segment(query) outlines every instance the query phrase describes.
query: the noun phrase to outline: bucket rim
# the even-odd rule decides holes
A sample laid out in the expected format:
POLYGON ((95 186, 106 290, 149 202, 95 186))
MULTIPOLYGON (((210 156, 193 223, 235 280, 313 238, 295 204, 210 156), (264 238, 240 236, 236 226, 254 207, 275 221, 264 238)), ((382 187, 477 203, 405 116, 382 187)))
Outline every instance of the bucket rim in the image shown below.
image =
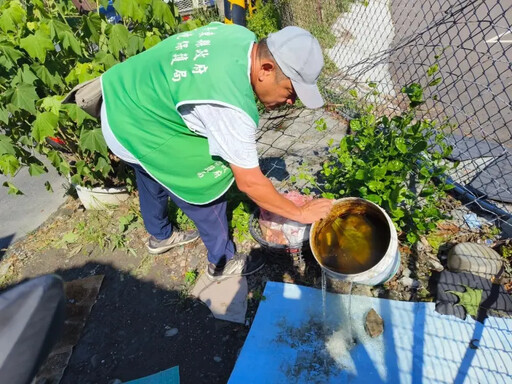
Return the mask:
POLYGON ((372 267, 364 271, 353 274, 345 274, 334 271, 330 269, 321 263, 315 252, 313 238, 312 239, 316 227, 319 221, 312 223, 309 236, 309 242, 312 254, 314 258, 320 266, 325 272, 333 277, 339 276, 341 278, 348 278, 352 280, 365 275, 371 271, 384 264, 385 256, 389 253, 391 249, 395 249, 394 253, 398 252, 398 236, 393 222, 385 210, 377 204, 365 199, 357 197, 345 197, 334 201, 333 206, 340 203, 351 201, 359 201, 377 208, 384 216, 390 230, 390 238, 388 246, 384 255, 379 262, 372 267))

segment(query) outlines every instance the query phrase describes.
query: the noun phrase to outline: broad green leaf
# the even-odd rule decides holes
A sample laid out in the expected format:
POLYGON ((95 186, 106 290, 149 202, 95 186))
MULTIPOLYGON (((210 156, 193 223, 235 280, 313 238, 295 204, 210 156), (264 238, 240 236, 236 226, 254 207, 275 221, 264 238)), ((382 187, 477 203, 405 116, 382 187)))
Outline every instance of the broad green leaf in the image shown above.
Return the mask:
POLYGON ((129 32, 125 26, 121 24, 117 24, 112 27, 112 29, 110 33, 108 45, 111 53, 119 60, 119 53, 127 48, 129 36, 129 32))
POLYGON ((391 212, 395 220, 396 219, 400 219, 405 216, 404 210, 400 208, 396 209, 395 209, 391 212))
POLYGON ((104 65, 104 69, 105 71, 115 65, 119 61, 110 53, 108 53, 103 51, 99 51, 96 55, 95 57, 95 61, 100 64, 104 65))
POLYGON ((129 36, 128 45, 126 51, 127 56, 133 56, 142 51, 144 47, 144 39, 139 36, 133 34, 129 36))
POLYGON ((114 0, 114 7, 123 18, 129 18, 135 21, 142 22, 145 18, 144 10, 139 6, 136 0, 114 0))
POLYGON ((2 122, 6 124, 6 126, 9 122, 9 112, 1 107, 0 108, 0 122, 2 122))
POLYGON ((53 113, 58 116, 59 113, 61 108, 61 96, 48 96, 41 100, 42 101, 40 105, 40 107, 46 111, 52 112, 53 113))
POLYGON ((101 65, 97 63, 92 62, 88 63, 77 63, 74 69, 66 76, 65 81, 70 84, 81 83, 95 78, 99 76, 103 69, 101 65))
POLYGON ((79 143, 81 150, 88 150, 92 152, 98 152, 107 158, 108 154, 107 146, 100 128, 90 130, 82 130, 80 137, 79 143))
POLYGON ((176 26, 176 19, 173 14, 169 5, 161 0, 153 0, 152 2, 153 16, 153 20, 155 20, 166 23, 168 25, 172 28, 176 26))
POLYGON ((45 166, 39 164, 31 163, 29 166, 29 174, 32 176, 37 176, 43 174, 47 172, 46 167, 43 167, 45 166))
POLYGON ((18 160, 14 155, 8 153, 0 156, 0 169, 4 175, 8 175, 13 176, 15 175, 17 170, 20 168, 20 164, 18 160))
POLYGON ((70 103, 72 104, 62 104, 61 107, 62 110, 66 111, 69 117, 80 126, 81 126, 84 120, 94 120, 96 119, 85 112, 85 111, 80 108, 75 104, 70 103))
POLYGON ((99 171, 104 176, 102 177, 106 177, 112 169, 112 168, 109 162, 103 157, 99 157, 97 162, 95 166, 95 171, 99 171))
POLYGON ((13 78, 11 84, 12 87, 16 87, 18 83, 34 84, 34 82, 38 79, 36 75, 31 71, 29 66, 25 63, 22 68, 19 68, 17 73, 13 78))
POLYGON ((422 140, 421 140, 414 144, 414 145, 411 150, 412 153, 419 153, 423 151, 427 148, 428 144, 426 141, 422 140))
POLYGON ((34 115, 36 114, 35 101, 39 98, 36 92, 35 87, 29 84, 20 84, 16 88, 8 90, 5 94, 6 98, 10 100, 10 103, 14 106, 16 110, 22 109, 27 111, 34 115))
POLYGON ((15 151, 12 142, 11 138, 3 134, 0 134, 0 155, 7 154, 15 155, 15 151))
POLYGON ((67 161, 63 160, 59 165, 57 169, 63 175, 67 176, 70 174, 71 168, 70 164, 67 161))
POLYGON ((155 35, 149 35, 151 36, 147 36, 144 41, 144 48, 147 50, 159 43, 161 40, 159 36, 155 35))
POLYGON ((13 1, 9 3, 9 8, 2 10, 0 17, 0 28, 5 32, 11 31, 16 33, 20 27, 20 25, 24 24, 26 13, 18 1, 13 1))
POLYGON ((50 35, 51 39, 57 39, 55 38, 61 39, 61 35, 66 32, 71 32, 71 28, 66 24, 56 19, 52 19, 48 22, 48 26, 50 29, 50 35))
POLYGON ((55 49, 55 48, 49 36, 40 29, 35 32, 35 34, 30 35, 20 40, 20 47, 26 50, 30 56, 30 57, 39 59, 40 62, 44 63, 45 61, 47 52, 55 49))
POLYGON ((401 170, 402 169, 404 165, 401 161, 397 160, 392 160, 387 163, 387 169, 392 172, 401 170))
POLYGON ((40 80, 46 85, 52 89, 54 89, 55 85, 57 85, 63 82, 58 80, 57 75, 55 76, 51 74, 47 67, 38 63, 34 63, 31 67, 32 69, 40 80))
POLYGON ((373 168, 372 172, 375 179, 379 180, 385 177, 386 176, 387 168, 386 166, 377 166, 373 168))
POLYGON ((405 142, 405 139, 401 137, 398 137, 395 142, 395 144, 397 148, 400 152, 404 154, 407 153, 407 146, 405 142))
POLYGON ((356 173, 354 177, 355 177, 356 180, 364 180, 365 178, 365 173, 364 169, 358 169, 356 173))
POLYGON ((80 160, 75 163, 76 170, 79 175, 87 176, 91 174, 90 169, 87 164, 84 160, 80 160))
POLYGON ((32 135, 38 143, 42 143, 46 137, 54 135, 57 127, 58 121, 58 116, 51 112, 44 112, 37 115, 33 125, 32 131, 32 135))
POLYGON ((428 168, 427 168, 423 166, 422 168, 421 166, 419 173, 425 177, 425 178, 429 178, 431 175, 431 174, 428 168))
POLYGON ((0 56, 3 60, 0 63, 9 70, 13 66, 17 65, 17 60, 22 57, 23 57, 23 53, 15 48, 11 43, 3 41, 4 42, 0 42, 0 56))
POLYGON ((459 298, 459 302, 454 305, 459 305, 463 307, 470 316, 476 317, 481 303, 483 290, 481 289, 473 289, 468 286, 464 285, 465 291, 461 292, 449 290, 445 291, 448 293, 451 293, 459 298))
POLYGON ((368 187, 371 191, 376 192, 383 190, 384 186, 384 182, 383 184, 382 182, 373 180, 367 183, 368 187))
POLYGON ((61 33, 59 37, 65 50, 66 49, 72 48, 70 49, 79 56, 83 56, 81 47, 80 43, 73 34, 73 33, 69 31, 66 31, 61 33))
POLYGON ((365 198, 370 201, 375 203, 376 204, 380 204, 382 202, 382 198, 378 195, 374 194, 367 194, 365 198))
POLYGON ((23 195, 23 194, 15 185, 7 181, 3 183, 4 188, 5 187, 7 187, 9 188, 8 193, 10 195, 23 195))
POLYGON ((55 150, 50 150, 47 155, 48 158, 52 164, 55 168, 58 168, 62 161, 62 158, 60 154, 55 150))
POLYGON ((406 236, 407 240, 410 244, 414 244, 419 240, 418 235, 413 232, 408 232, 406 236))
POLYGON ((99 15, 95 12, 89 12, 88 14, 83 16, 85 21, 84 25, 84 29, 86 36, 89 36, 92 41, 99 44, 100 33, 101 29, 101 19, 99 15))

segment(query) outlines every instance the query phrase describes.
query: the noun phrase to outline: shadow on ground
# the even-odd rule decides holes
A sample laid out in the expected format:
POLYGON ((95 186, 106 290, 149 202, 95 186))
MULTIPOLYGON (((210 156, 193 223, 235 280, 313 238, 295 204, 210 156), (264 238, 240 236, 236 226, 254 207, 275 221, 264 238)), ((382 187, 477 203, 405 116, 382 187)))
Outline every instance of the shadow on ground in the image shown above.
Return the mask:
POLYGON ((238 353, 244 342, 248 329, 244 326, 215 319, 201 302, 184 297, 179 291, 161 289, 152 282, 138 279, 128 274, 121 272, 110 265, 90 262, 79 268, 54 271, 66 281, 70 281, 94 275, 104 275, 103 283, 78 343, 75 347, 60 383, 64 384, 97 383, 108 383, 118 379, 124 382, 156 373, 174 366, 179 366, 181 383, 223 383, 227 382, 238 353), (166 332, 175 327, 179 332, 173 336, 166 336, 166 332))

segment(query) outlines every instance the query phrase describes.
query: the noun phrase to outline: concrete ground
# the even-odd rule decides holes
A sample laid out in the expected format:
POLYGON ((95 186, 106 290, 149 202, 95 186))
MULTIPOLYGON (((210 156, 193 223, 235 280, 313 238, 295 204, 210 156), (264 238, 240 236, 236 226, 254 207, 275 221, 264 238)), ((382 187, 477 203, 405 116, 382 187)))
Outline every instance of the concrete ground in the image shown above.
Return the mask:
POLYGON ((6 248, 10 245, 38 227, 66 200, 66 193, 68 189, 68 184, 66 180, 57 174, 50 165, 48 167, 50 171, 46 174, 35 177, 30 176, 27 169, 23 169, 14 177, 7 177, 0 174, 0 185, 7 181, 11 182, 25 194, 23 195, 9 195, 7 187, 0 187, 0 223, 0 256, 3 252, 1 250, 6 248), (45 184, 46 180, 50 183, 53 189, 53 193, 46 190, 45 184))

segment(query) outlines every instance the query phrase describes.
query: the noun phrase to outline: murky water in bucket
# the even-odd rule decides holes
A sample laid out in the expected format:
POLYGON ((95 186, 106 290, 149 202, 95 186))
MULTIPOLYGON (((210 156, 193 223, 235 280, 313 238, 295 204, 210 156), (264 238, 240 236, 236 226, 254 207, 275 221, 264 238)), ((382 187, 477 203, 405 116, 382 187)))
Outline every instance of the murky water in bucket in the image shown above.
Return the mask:
POLYGON ((338 273, 349 274, 354 274, 366 271, 376 265, 385 253, 389 243, 389 231, 383 231, 384 226, 381 219, 375 216, 363 214, 355 214, 350 212, 341 215, 331 222, 322 227, 317 236, 317 255, 321 260, 322 264, 329 269, 338 273))

